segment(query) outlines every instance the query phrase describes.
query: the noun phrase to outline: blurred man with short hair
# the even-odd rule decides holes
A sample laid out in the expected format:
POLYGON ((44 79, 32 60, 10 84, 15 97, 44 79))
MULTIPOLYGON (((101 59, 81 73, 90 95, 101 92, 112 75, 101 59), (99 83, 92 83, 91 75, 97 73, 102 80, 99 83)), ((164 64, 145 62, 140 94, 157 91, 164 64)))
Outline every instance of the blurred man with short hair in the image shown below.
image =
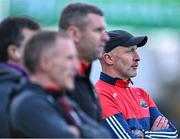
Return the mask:
POLYGON ((22 63, 22 52, 24 47, 23 46, 24 44, 35 32, 36 31, 40 29, 40 27, 38 23, 29 17, 16 16, 14 17, 8 17, 1 22, 0 25, 0 124, 0 137, 9 137, 9 129, 8 118, 7 107, 9 100, 9 96, 12 92, 13 88, 14 87, 18 84, 21 78, 27 76, 27 71, 23 68, 22 63))
POLYGON ((105 44, 109 39, 109 38, 106 32, 104 32, 106 25, 103 13, 99 8, 93 5, 82 3, 71 3, 66 6, 63 10, 59 21, 59 28, 61 28, 67 31, 73 39, 75 43, 76 47, 78 51, 78 54, 81 65, 81 67, 78 74, 75 79, 75 89, 69 93, 72 98, 77 102, 84 112, 86 112, 90 117, 99 122, 101 121, 101 108, 100 106, 98 97, 92 84, 89 78, 91 66, 91 63, 98 58, 100 58, 102 55, 105 44))
POLYGON ((27 43, 24 50, 24 63, 30 73, 29 79, 21 86, 13 96, 11 101, 10 110, 10 119, 12 127, 12 137, 20 137, 43 138, 87 138, 92 138, 109 137, 109 135, 102 125, 98 124, 84 113, 73 100, 68 97, 64 91, 74 89, 74 76, 76 75, 79 62, 78 63, 78 58, 76 48, 72 39, 68 35, 67 33, 62 30, 58 32, 50 31, 43 31, 39 32, 32 37, 27 43))

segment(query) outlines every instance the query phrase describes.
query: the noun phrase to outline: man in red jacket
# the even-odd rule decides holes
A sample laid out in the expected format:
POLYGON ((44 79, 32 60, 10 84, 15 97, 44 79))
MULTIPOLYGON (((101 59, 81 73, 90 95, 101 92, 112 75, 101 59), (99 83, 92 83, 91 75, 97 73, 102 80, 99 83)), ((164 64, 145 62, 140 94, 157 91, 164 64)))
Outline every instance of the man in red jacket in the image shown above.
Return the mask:
POLYGON ((131 78, 137 75, 137 70, 140 58, 136 50, 146 44, 148 38, 145 36, 136 37, 129 33, 125 31, 121 30, 114 30, 109 32, 110 39, 107 43, 105 47, 104 53, 101 60, 102 72, 100 76, 100 80, 96 84, 96 88, 99 95, 103 111, 103 122, 106 127, 112 132, 113 137, 124 138, 177 138, 177 133, 176 129, 173 124, 162 115, 154 102, 147 92, 140 88, 128 86, 132 83, 131 78))

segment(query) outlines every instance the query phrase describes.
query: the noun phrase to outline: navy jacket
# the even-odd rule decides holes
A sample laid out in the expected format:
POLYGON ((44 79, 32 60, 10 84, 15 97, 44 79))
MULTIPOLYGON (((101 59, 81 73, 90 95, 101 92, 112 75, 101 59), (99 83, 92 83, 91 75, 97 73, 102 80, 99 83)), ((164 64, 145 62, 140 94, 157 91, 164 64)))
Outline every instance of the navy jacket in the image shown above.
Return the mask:
POLYGON ((178 134, 176 129, 173 124, 169 121, 168 123, 170 128, 153 131, 151 129, 153 124, 155 120, 158 116, 163 116, 152 99, 148 94, 147 92, 140 88, 129 86, 130 82, 131 81, 125 81, 117 78, 113 78, 108 75, 104 73, 101 73, 100 80, 96 83, 96 87, 98 91, 100 97, 101 103, 103 110, 103 121, 104 125, 110 130, 114 138, 141 138, 143 131, 144 133, 145 138, 176 138, 178 134))
POLYGON ((13 91, 14 88, 20 83, 20 79, 24 77, 24 75, 20 71, 13 67, 9 65, 4 63, 0 63, 0 137, 10 137, 9 125, 8 112, 9 97, 13 91))
POLYGON ((73 133, 69 131, 69 125, 73 125, 77 127, 80 131, 82 137, 91 138, 110 137, 108 132, 104 127, 93 120, 89 117, 82 111, 80 109, 76 103, 65 95, 65 93, 43 88, 39 85, 27 82, 27 84, 21 88, 12 100, 10 108, 10 121, 11 121, 13 137, 25 137, 50 138, 54 137, 61 138, 68 138, 77 137, 73 133), (66 100, 66 105, 62 105, 59 101, 63 99, 66 100))

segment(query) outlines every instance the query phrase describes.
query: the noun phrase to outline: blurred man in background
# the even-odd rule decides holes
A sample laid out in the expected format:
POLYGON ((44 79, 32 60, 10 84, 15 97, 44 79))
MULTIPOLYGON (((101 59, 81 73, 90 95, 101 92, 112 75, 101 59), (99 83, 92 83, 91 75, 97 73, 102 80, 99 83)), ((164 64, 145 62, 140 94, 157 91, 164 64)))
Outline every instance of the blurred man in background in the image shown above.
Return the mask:
POLYGON ((96 84, 96 88, 99 95, 102 106, 103 112, 103 117, 105 126, 108 127, 114 137, 123 138, 177 138, 177 132, 174 126, 166 117, 161 114, 156 105, 147 92, 140 88, 132 87, 128 84, 132 83, 131 78, 137 76, 137 70, 140 58, 137 52, 137 48, 141 47, 147 43, 147 37, 145 36, 136 37, 126 31, 120 30, 109 31, 108 33, 110 37, 110 41, 108 41, 105 47, 104 53, 101 60, 102 72, 100 76, 100 80, 96 84))
POLYGON ((23 70, 22 63, 22 51, 24 43, 31 37, 34 32, 40 29, 40 25, 30 18, 26 17, 9 17, 5 19, 0 23, 0 124, 0 137, 9 137, 9 128, 8 119, 7 108, 9 96, 12 91, 12 88, 18 83, 19 83, 21 77, 27 75, 27 73, 24 68, 23 70))
POLYGON ((83 111, 85 111, 88 115, 94 119, 99 122, 101 121, 101 108, 100 106, 98 97, 91 82, 90 83, 89 74, 90 76, 91 63, 96 59, 101 57, 102 55, 105 44, 109 39, 108 35, 104 32, 106 25, 103 15, 103 12, 97 7, 93 5, 80 3, 73 3, 68 5, 63 9, 59 22, 59 28, 66 30, 74 40, 77 50, 78 50, 79 60, 81 64, 81 67, 78 74, 75 79, 75 88, 73 91, 69 92, 70 96, 79 104, 83 111))
POLYGON ((49 137, 66 138, 83 137, 88 138, 97 137, 95 138, 104 137, 109 137, 109 135, 102 125, 97 124, 97 123, 80 110, 76 103, 66 95, 63 90, 69 89, 70 90, 74 89, 74 77, 77 71, 78 59, 76 48, 72 39, 68 36, 66 32, 62 31, 57 32, 51 31, 41 31, 34 35, 27 43, 25 47, 24 54, 24 61, 25 65, 30 72, 29 81, 22 85, 12 99, 10 107, 10 121, 11 121, 13 137, 30 137, 37 138, 41 137, 45 138, 49 137))

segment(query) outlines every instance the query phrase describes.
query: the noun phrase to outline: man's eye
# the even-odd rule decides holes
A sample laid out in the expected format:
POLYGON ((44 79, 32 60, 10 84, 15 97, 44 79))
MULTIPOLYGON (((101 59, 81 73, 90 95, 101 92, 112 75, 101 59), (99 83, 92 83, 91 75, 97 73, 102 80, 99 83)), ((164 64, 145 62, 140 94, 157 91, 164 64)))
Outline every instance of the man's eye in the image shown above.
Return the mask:
POLYGON ((126 52, 130 53, 133 53, 137 50, 132 49, 126 52))
POLYGON ((96 29, 96 32, 103 32, 105 30, 103 29, 100 28, 96 29))

